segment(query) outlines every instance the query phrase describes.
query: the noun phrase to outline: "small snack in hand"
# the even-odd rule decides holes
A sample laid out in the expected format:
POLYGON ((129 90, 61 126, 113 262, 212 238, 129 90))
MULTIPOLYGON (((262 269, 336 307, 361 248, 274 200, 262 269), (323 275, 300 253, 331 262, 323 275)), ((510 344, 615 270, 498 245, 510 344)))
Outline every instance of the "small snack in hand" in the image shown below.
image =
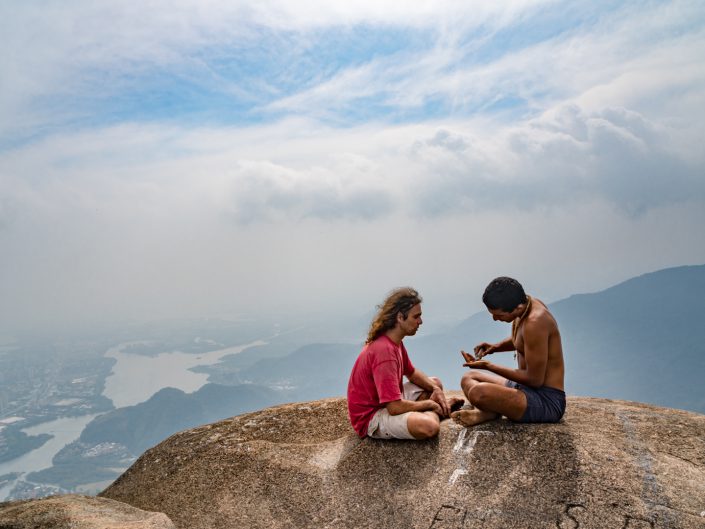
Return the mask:
POLYGON ((461 350, 461 354, 463 357, 465 361, 465 363, 468 363, 476 361, 476 359, 473 355, 468 353, 463 350, 461 350))

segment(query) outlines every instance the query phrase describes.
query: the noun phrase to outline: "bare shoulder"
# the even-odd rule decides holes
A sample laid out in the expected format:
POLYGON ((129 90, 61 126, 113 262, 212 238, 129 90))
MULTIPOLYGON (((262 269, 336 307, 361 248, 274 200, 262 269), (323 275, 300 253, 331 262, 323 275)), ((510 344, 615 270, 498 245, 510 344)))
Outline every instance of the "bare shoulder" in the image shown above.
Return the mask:
POLYGON ((540 330, 551 331, 557 327, 556 321, 546 306, 542 301, 532 297, 533 307, 526 319, 526 323, 529 328, 536 331, 542 331, 540 330))

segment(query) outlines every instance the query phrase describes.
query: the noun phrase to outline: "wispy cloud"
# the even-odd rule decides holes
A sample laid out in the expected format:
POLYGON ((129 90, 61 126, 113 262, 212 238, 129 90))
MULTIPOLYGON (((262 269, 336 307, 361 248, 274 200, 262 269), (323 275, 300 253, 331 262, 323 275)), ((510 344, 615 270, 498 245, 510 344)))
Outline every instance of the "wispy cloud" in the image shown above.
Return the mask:
MULTIPOLYGON (((325 116, 331 113, 342 115, 351 112, 349 107, 370 105, 382 115, 395 117, 411 108, 436 103, 441 108, 431 116, 471 116, 480 112, 492 115, 505 115, 512 119, 535 116, 562 102, 580 100, 582 104, 635 106, 639 108, 648 105, 649 96, 664 95, 656 98, 660 103, 685 90, 704 92, 702 53, 705 48, 705 11, 692 4, 679 6, 657 6, 635 13, 633 5, 626 5, 602 18, 591 19, 586 15, 587 22, 543 39, 527 38, 514 46, 501 42, 513 33, 530 33, 529 26, 540 23, 541 11, 524 19, 511 19, 509 27, 496 27, 468 30, 463 27, 439 30, 433 45, 423 50, 403 51, 343 69, 330 78, 307 89, 272 102, 268 107, 296 113, 325 116)), ((573 8, 566 5, 556 9, 568 11, 573 8)))
POLYGON ((497 204, 526 211, 567 206, 591 200, 602 200, 633 216, 650 208, 672 203, 705 200, 705 182, 702 176, 703 157, 681 156, 678 131, 620 107, 589 111, 571 103, 551 110, 544 115, 510 127, 479 121, 448 121, 439 124, 353 127, 343 130, 299 120, 239 129, 230 128, 190 130, 180 127, 130 125, 58 137, 4 155, 2 178, 6 208, 31 215, 32 206, 27 197, 43 197, 39 203, 76 207, 74 190, 87 200, 86 207, 139 208, 166 216, 172 211, 182 210, 189 201, 240 223, 295 221, 310 218, 368 221, 398 212, 432 217, 466 212, 472 214, 497 208, 497 204))
POLYGON ((223 111, 240 122, 247 112, 232 112, 232 106, 247 110, 315 86, 322 77, 346 68, 345 59, 355 62, 400 49, 389 42, 396 38, 411 42, 429 32, 435 34, 463 19, 465 28, 504 25, 546 2, 514 2, 502 7, 481 2, 447 2, 441 7, 424 1, 411 6, 401 2, 313 2, 305 6, 281 2, 189 2, 155 2, 138 6, 115 2, 76 2, 64 5, 28 2, 3 8, 0 26, 4 44, 0 55, 4 80, 0 94, 0 115, 5 137, 36 135, 38 127, 86 126, 101 122, 113 123, 118 119, 162 118, 201 113, 212 119, 223 111), (170 98, 174 109, 155 114, 152 109, 170 98))
POLYGON ((207 2, 151 3, 137 7, 115 2, 81 2, 68 5, 25 3, 5 9, 0 25, 4 44, 0 57, 4 75, 0 91, 1 136, 6 143, 63 129, 135 121, 208 121, 219 124, 270 121, 292 114, 325 119, 341 124, 359 123, 373 118, 399 120, 508 112, 511 117, 536 115, 549 106, 586 95, 612 106, 619 86, 604 95, 604 87, 619 84, 625 98, 636 82, 642 95, 650 84, 677 90, 697 80, 696 89, 702 86, 703 10, 697 3, 627 3, 620 7, 535 1, 504 3, 471 2, 415 3, 411 6, 398 2, 318 2, 305 7, 284 2, 207 2))

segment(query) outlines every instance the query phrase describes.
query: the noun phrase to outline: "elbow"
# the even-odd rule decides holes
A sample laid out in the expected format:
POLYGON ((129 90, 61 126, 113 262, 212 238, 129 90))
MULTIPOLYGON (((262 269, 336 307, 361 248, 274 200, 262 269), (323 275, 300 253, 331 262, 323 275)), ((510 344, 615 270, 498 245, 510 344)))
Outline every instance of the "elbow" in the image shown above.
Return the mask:
POLYGON ((400 407, 401 401, 394 401, 387 403, 385 407, 390 415, 398 415, 404 412, 400 409, 400 407))

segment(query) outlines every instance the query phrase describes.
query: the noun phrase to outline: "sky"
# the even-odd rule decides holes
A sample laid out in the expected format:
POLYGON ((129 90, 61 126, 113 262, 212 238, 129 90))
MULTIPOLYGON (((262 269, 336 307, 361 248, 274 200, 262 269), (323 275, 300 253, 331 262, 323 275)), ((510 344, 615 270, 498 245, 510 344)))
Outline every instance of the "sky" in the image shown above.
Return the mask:
POLYGON ((356 317, 369 312, 394 286, 413 285, 424 296, 425 326, 460 319, 480 310, 484 286, 497 275, 516 276, 530 293, 550 302, 577 293, 598 291, 637 275, 671 266, 705 262, 705 3, 697 1, 355 1, 123 1, 0 1, 0 328, 13 329, 183 317, 312 314, 356 317))

